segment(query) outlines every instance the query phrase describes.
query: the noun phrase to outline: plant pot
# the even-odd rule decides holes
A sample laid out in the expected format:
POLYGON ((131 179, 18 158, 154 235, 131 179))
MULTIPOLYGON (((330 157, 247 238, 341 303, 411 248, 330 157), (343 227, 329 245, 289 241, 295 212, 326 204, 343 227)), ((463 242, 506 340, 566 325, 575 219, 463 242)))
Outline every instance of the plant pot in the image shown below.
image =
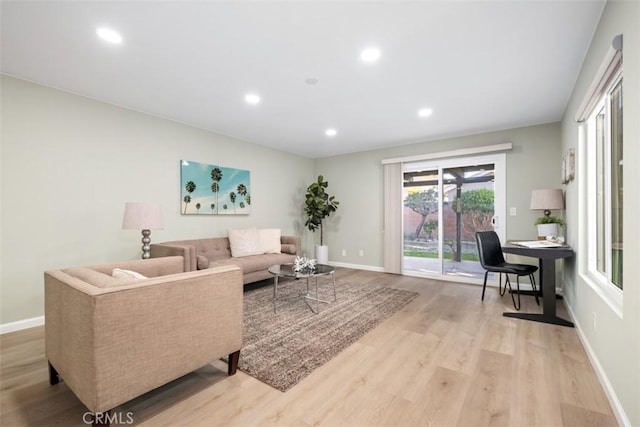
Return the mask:
POLYGON ((328 246, 326 245, 316 245, 315 248, 315 256, 317 264, 328 264, 328 246))
POLYGON ((559 231, 558 224, 554 223, 549 223, 551 224, 541 224, 537 225, 538 235, 538 237, 543 239, 549 236, 557 237, 559 235, 559 231))

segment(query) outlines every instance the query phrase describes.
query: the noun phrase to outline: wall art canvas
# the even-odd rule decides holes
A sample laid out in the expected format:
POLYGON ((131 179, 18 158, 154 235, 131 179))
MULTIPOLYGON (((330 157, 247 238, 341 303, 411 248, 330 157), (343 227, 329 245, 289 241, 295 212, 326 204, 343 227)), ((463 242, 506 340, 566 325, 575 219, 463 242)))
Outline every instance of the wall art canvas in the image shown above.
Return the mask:
POLYGON ((249 215, 251 208, 250 171, 246 170, 207 164, 193 161, 181 160, 181 187, 180 198, 181 214, 186 215, 249 215))

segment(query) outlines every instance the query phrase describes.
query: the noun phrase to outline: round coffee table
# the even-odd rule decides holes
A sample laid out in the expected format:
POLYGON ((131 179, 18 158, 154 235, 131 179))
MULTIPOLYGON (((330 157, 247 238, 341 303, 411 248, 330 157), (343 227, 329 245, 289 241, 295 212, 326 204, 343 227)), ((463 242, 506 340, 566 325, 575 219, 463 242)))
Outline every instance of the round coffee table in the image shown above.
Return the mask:
POLYGON ((333 287, 334 301, 337 301, 335 285, 335 268, 331 266, 322 264, 316 264, 315 270, 306 270, 299 272, 293 271, 293 264, 281 264, 279 265, 274 265, 268 268, 269 273, 274 274, 274 312, 277 312, 278 290, 278 282, 280 277, 296 279, 306 279, 306 293, 298 295, 297 297, 303 298, 311 310, 318 315, 319 311, 319 303, 330 303, 330 301, 323 300, 318 297, 318 278, 322 276, 331 276, 333 287), (310 295, 309 281, 310 277, 315 279, 315 297, 310 295), (307 301, 316 301, 316 310, 307 301))

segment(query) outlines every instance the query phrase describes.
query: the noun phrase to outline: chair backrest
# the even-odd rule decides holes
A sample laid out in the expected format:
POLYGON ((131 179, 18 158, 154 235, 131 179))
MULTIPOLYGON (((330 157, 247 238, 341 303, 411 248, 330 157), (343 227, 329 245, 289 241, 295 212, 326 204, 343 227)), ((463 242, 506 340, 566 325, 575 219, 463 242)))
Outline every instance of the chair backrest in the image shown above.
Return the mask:
POLYGON ((505 263, 505 261, 498 235, 493 231, 481 231, 476 233, 476 240, 479 254, 480 262, 483 268, 499 265, 505 263))

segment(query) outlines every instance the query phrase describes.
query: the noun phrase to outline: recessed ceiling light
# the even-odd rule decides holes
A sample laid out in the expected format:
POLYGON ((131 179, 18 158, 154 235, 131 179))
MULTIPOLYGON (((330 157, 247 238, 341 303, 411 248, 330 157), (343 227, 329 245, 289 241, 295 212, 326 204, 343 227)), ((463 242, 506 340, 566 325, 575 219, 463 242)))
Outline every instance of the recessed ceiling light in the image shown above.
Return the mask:
POLYGON ((248 104, 255 105, 259 103, 261 99, 257 94, 248 94, 245 96, 245 100, 248 104))
POLYGON ((120 44, 121 43, 123 39, 121 35, 113 30, 107 28, 101 27, 96 30, 97 35, 104 40, 108 42, 116 44, 120 44))
POLYGON ((433 110, 429 108, 423 108, 418 111, 418 116, 423 118, 431 116, 433 112, 433 110))
POLYGON ((360 57, 364 62, 371 63, 376 61, 380 58, 381 54, 380 50, 378 48, 372 47, 371 48, 367 48, 362 51, 360 57))
POLYGON ((336 129, 334 129, 330 128, 325 131, 326 136, 331 137, 332 137, 336 136, 337 132, 336 129))

